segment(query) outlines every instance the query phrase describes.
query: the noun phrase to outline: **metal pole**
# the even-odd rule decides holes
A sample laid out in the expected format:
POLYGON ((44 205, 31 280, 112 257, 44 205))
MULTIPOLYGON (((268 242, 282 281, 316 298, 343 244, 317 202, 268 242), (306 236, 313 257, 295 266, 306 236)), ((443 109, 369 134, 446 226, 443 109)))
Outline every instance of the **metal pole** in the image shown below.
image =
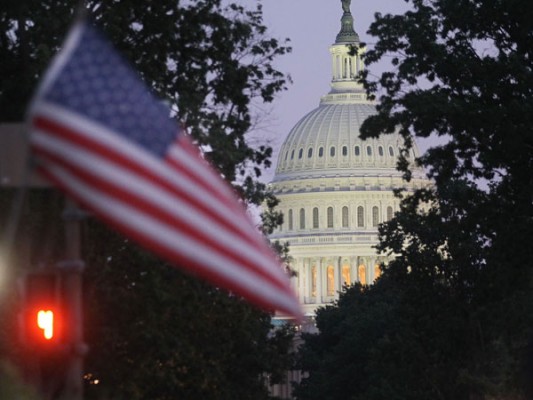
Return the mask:
POLYGON ((65 260, 58 264, 63 276, 65 301, 69 308, 67 333, 66 341, 68 350, 66 374, 64 383, 63 398, 71 400, 83 400, 83 359, 87 351, 87 346, 84 342, 83 337, 82 281, 82 274, 84 267, 80 249, 81 245, 80 220, 86 216, 72 200, 67 199, 63 217, 65 224, 66 244, 65 253, 65 260))

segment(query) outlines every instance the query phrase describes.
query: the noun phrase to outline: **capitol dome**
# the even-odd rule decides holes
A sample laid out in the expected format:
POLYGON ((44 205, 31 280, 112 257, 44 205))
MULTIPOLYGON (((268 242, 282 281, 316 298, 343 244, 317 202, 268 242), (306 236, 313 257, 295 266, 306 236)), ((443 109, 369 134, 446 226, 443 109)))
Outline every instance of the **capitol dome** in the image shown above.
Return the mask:
POLYGON ((274 180, 276 182, 298 178, 308 178, 330 176, 358 176, 371 174, 384 175, 398 175, 396 168, 398 149, 402 139, 398 134, 384 135, 377 139, 361 140, 359 137, 361 124, 369 116, 376 113, 375 105, 367 101, 361 89, 361 93, 336 93, 325 96, 320 102, 320 106, 303 117, 290 132, 281 148, 274 180))
MULTIPOLYGON (((340 31, 330 49, 332 70, 331 91, 320 99, 319 106, 300 119, 289 133, 281 147, 271 188, 280 201, 279 209, 284 213, 284 224, 269 237, 273 241, 289 242, 292 268, 297 274, 292 281, 306 315, 313 316, 317 308, 336 300, 343 286, 358 282, 369 284, 380 275, 380 264, 388 262, 387 257, 376 254, 375 246, 378 242, 378 225, 392 217, 399 208, 399 201, 393 193, 394 189, 403 188, 409 191, 429 184, 422 170, 415 168, 411 182, 405 182, 396 167, 400 148, 404 141, 399 134, 387 134, 375 139, 360 140, 360 127, 365 119, 376 112, 375 103, 367 99, 364 89, 355 79, 364 66, 361 55, 366 51, 360 47, 359 38, 353 28, 353 18, 349 9, 349 1, 344 0, 340 31), (352 46, 358 49, 356 54, 351 54, 352 46)), ((419 155, 416 144, 407 158, 412 162, 419 155)))

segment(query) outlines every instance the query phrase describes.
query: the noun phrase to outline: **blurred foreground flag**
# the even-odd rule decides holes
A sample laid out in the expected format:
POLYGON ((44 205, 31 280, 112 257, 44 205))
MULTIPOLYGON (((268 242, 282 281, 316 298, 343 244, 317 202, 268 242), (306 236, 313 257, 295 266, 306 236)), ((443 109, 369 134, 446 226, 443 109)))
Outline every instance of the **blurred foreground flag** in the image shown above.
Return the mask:
POLYGON ((45 177, 97 216, 124 234, 163 258, 239 295, 267 310, 276 310, 297 318, 301 316, 300 306, 277 257, 254 226, 231 188, 205 161, 187 136, 170 117, 170 110, 152 95, 137 75, 117 53, 101 34, 85 20, 73 27, 62 50, 49 68, 29 110, 31 129, 30 146, 38 168, 45 177))

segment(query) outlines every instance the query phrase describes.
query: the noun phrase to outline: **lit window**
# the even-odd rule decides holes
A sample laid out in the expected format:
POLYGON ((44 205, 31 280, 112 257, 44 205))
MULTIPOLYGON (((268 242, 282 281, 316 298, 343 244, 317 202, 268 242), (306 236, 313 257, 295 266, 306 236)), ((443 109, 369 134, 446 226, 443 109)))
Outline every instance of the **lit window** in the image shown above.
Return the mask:
POLYGON ((359 281, 362 285, 366 285, 367 281, 366 276, 366 268, 364 264, 360 264, 358 268, 358 277, 359 281))
POLYGON ((327 276, 327 296, 334 296, 335 292, 334 281, 334 268, 332 265, 328 265, 326 270, 327 276))
POLYGON ((381 269, 379 264, 375 264, 374 269, 374 280, 378 278, 381 274, 381 269))
POLYGON ((345 265, 342 266, 342 278, 343 286, 346 286, 351 284, 350 267, 350 266, 345 264, 345 265))

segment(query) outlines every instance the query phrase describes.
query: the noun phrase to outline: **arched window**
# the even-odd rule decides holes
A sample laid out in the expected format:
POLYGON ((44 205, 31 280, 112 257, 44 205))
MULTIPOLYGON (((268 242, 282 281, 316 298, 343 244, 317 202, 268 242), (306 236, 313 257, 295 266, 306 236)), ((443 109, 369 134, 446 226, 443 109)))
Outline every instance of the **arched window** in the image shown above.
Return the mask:
POLYGON ((288 228, 289 230, 293 230, 293 210, 291 209, 289 209, 288 214, 288 228))
POLYGON ((370 156, 372 155, 372 148, 371 146, 367 146, 367 155, 370 156))
POLYGON ((302 147, 299 151, 298 155, 298 159, 301 159, 303 155, 303 150, 302 147))
POLYGON ((382 146, 379 146, 378 148, 378 152, 379 156, 382 156, 380 157, 384 156, 384 151, 382 146))
POLYGON ((327 277, 327 281, 326 290, 327 296, 334 296, 335 292, 335 288, 334 281, 335 283, 334 276, 334 268, 332 265, 328 265, 326 271, 327 277))
POLYGON ((347 285, 346 286, 351 284, 351 277, 350 270, 350 266, 346 264, 345 263, 342 267, 341 271, 342 273, 342 282, 343 286, 347 285))
POLYGON ((305 209, 301 208, 300 211, 300 229, 305 229, 305 209))
POLYGON ((347 156, 348 152, 347 146, 343 146, 342 149, 342 154, 343 156, 347 156))
POLYGON ((364 208, 361 206, 360 205, 357 209, 357 226, 360 227, 364 227, 364 208))
POLYGON ((366 274, 366 268, 364 264, 360 264, 358 268, 358 278, 360 283, 364 285, 366 285, 367 281, 366 274))
POLYGON ((313 209, 313 228, 315 229, 319 228, 319 211, 317 207, 316 207, 314 208, 313 209))
POLYGON ((328 207, 327 210, 327 227, 329 228, 333 228, 333 207, 328 207))
POLYGON ((323 147, 320 147, 318 152, 318 156, 321 157, 323 157, 324 150, 323 147))
POLYGON ((314 149, 310 148, 308 150, 308 158, 311 158, 312 156, 313 150, 314 149))
POLYGON ((348 207, 346 206, 345 205, 342 209, 342 227, 344 228, 348 228, 349 222, 349 218, 348 207))
POLYGON ((286 161, 288 157, 288 151, 286 151, 284 159, 286 161))
POLYGON ((294 148, 291 152, 291 156, 290 159, 292 160, 294 157, 294 148))
POLYGON ((354 152, 355 156, 360 156, 360 148, 359 146, 355 146, 354 152))
POLYGON ((392 157, 394 157, 394 151, 392 146, 389 146, 389 155, 392 157))
POLYGON ((387 209, 387 220, 391 220, 393 217, 393 208, 390 206, 388 206, 387 209))
POLYGON ((330 156, 333 157, 335 156, 335 148, 333 145, 330 149, 330 156))
POLYGON ((377 206, 374 206, 372 209, 372 225, 375 227, 377 227, 379 223, 379 210, 377 206))
POLYGON ((317 267, 313 265, 311 268, 311 288, 310 293, 311 297, 316 297, 317 295, 317 267))

